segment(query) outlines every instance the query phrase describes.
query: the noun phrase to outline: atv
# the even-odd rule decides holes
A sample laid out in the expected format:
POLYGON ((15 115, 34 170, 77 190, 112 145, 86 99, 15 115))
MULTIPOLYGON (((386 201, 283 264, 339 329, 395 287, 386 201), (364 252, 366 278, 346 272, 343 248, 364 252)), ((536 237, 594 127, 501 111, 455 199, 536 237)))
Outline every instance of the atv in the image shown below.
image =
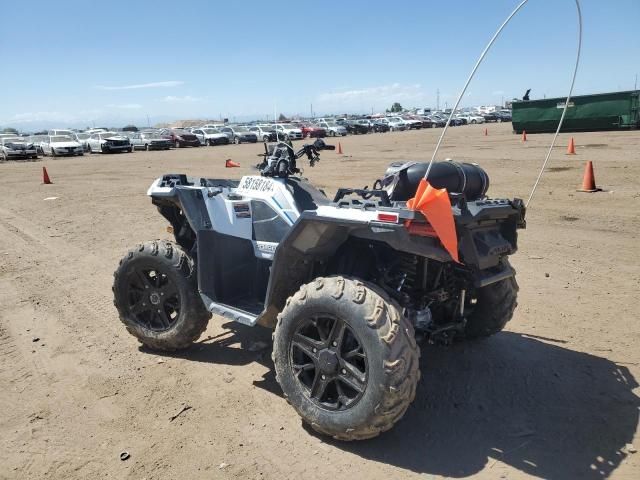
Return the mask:
POLYGON ((259 175, 244 176, 240 181, 189 177, 183 174, 167 174, 153 182, 147 194, 169 224, 176 241, 148 241, 129 251, 116 270, 113 290, 119 315, 127 330, 148 348, 169 351, 186 348, 204 332, 212 313, 251 326, 258 324, 273 329, 273 358, 277 380, 291 405, 314 430, 341 440, 367 439, 391 428, 403 415, 414 398, 419 377, 419 340, 448 343, 458 339, 484 337, 500 331, 513 315, 518 288, 508 257, 517 250, 517 229, 525 227, 525 207, 520 199, 487 199, 489 177, 478 165, 450 162, 434 162, 428 176, 431 186, 447 189, 458 239, 459 261, 454 261, 422 213, 406 207, 427 169, 427 163, 394 163, 372 188, 339 189, 332 200, 302 177, 296 162, 306 156, 312 166, 318 162, 321 151, 334 148, 320 139, 295 151, 290 143, 266 144, 259 175))

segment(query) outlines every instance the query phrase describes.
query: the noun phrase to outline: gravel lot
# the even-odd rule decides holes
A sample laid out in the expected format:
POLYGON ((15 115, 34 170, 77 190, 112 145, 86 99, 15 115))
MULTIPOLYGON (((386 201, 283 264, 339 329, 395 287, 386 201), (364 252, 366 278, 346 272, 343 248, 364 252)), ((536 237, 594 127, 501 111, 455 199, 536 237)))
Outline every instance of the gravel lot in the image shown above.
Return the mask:
MULTIPOLYGON (((640 264, 638 255, 640 226, 640 132, 575 133, 577 156, 564 155, 569 136, 563 134, 527 216, 528 228, 520 234, 520 251, 512 258, 520 286, 519 306, 506 331, 488 340, 445 347, 424 346, 418 397, 403 420, 391 431, 372 441, 347 444, 327 440, 308 431, 280 394, 270 359, 270 330, 243 327, 214 316, 199 343, 180 355, 161 356, 141 349, 120 324, 111 297, 112 274, 120 257, 139 241, 167 237, 166 224, 145 194, 152 180, 165 172, 236 178, 252 172, 262 145, 223 146, 0 164, 0 388, 0 478, 86 479, 337 478, 397 479, 402 478, 552 478, 557 479, 640 478, 638 422, 640 363, 640 264), (586 160, 594 160, 596 181, 606 191, 594 194, 577 193, 586 160), (42 185, 41 167, 46 165, 54 185, 42 185), (241 163, 241 168, 223 169, 227 157, 241 163), (131 457, 123 462, 118 456, 126 449, 131 457)), ((440 156, 479 163, 490 173, 492 196, 527 197, 552 135, 531 135, 524 144, 507 124, 491 124, 485 137, 483 125, 452 128, 440 156)), ((320 164, 304 173, 318 186, 332 192, 340 186, 370 187, 392 161, 430 158, 439 129, 340 138, 345 155, 324 151, 320 164)))

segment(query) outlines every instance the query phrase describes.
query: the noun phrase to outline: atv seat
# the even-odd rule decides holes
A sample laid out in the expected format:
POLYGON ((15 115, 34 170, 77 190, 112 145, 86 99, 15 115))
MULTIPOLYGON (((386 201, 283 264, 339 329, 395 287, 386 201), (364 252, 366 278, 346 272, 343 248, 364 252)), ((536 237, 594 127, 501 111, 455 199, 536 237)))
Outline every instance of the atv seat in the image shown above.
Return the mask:
POLYGON ((332 204, 331 200, 322 192, 314 187, 306 181, 302 179, 294 177, 288 177, 286 181, 287 189, 292 195, 296 204, 297 209, 301 212, 307 210, 317 210, 318 206, 332 204))

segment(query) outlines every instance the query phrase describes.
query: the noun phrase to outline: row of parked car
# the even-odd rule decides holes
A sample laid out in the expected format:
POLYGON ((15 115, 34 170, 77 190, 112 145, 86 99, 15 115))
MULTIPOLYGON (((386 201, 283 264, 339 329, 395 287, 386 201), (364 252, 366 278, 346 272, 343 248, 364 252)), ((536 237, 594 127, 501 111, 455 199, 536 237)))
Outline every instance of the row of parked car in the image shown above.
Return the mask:
MULTIPOLYGON (((0 161, 15 158, 35 158, 39 155, 61 156, 80 155, 92 153, 132 152, 136 150, 166 150, 172 148, 193 147, 262 142, 273 142, 279 139, 290 141, 306 138, 322 138, 328 136, 344 136, 350 134, 378 133, 440 127, 446 124, 449 114, 442 112, 434 112, 425 115, 409 114, 392 114, 385 117, 357 118, 321 118, 308 122, 296 121, 276 123, 256 123, 243 125, 215 124, 206 124, 198 127, 150 129, 133 132, 124 131, 116 132, 105 129, 91 129, 81 132, 65 129, 50 130, 44 134, 22 137, 12 134, 0 134, 0 161)), ((484 114, 468 112, 459 112, 452 117, 450 125, 455 126, 493 122, 511 121, 510 111, 503 110, 484 114)))

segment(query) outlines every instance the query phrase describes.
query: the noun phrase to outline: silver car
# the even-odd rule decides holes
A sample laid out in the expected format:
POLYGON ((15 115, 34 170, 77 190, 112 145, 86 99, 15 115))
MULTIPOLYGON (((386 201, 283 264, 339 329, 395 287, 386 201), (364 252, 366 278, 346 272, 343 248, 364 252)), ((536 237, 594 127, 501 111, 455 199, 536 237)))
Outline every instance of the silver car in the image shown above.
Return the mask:
POLYGON ((0 158, 4 161, 17 158, 26 159, 26 158, 37 159, 37 151, 35 145, 28 140, 22 137, 0 137, 0 158))
POLYGON ((246 127, 242 126, 237 126, 227 126, 220 129, 221 132, 227 134, 230 138, 233 143, 238 144, 245 142, 250 143, 256 143, 258 139, 257 135, 253 132, 250 132, 246 127))
POLYGON ((207 145, 211 146, 223 144, 229 144, 230 142, 229 136, 215 128, 208 127, 210 128, 192 128, 191 131, 199 140, 202 145, 207 145))
POLYGON ((316 125, 319 127, 324 128, 329 136, 347 136, 347 130, 344 126, 340 125, 334 121, 319 121, 316 125))
POLYGON ((172 146, 172 142, 168 139, 162 137, 159 133, 152 131, 145 131, 141 132, 132 132, 127 135, 131 143, 131 145, 134 150, 138 149, 147 151, 152 150, 169 150, 172 146))

